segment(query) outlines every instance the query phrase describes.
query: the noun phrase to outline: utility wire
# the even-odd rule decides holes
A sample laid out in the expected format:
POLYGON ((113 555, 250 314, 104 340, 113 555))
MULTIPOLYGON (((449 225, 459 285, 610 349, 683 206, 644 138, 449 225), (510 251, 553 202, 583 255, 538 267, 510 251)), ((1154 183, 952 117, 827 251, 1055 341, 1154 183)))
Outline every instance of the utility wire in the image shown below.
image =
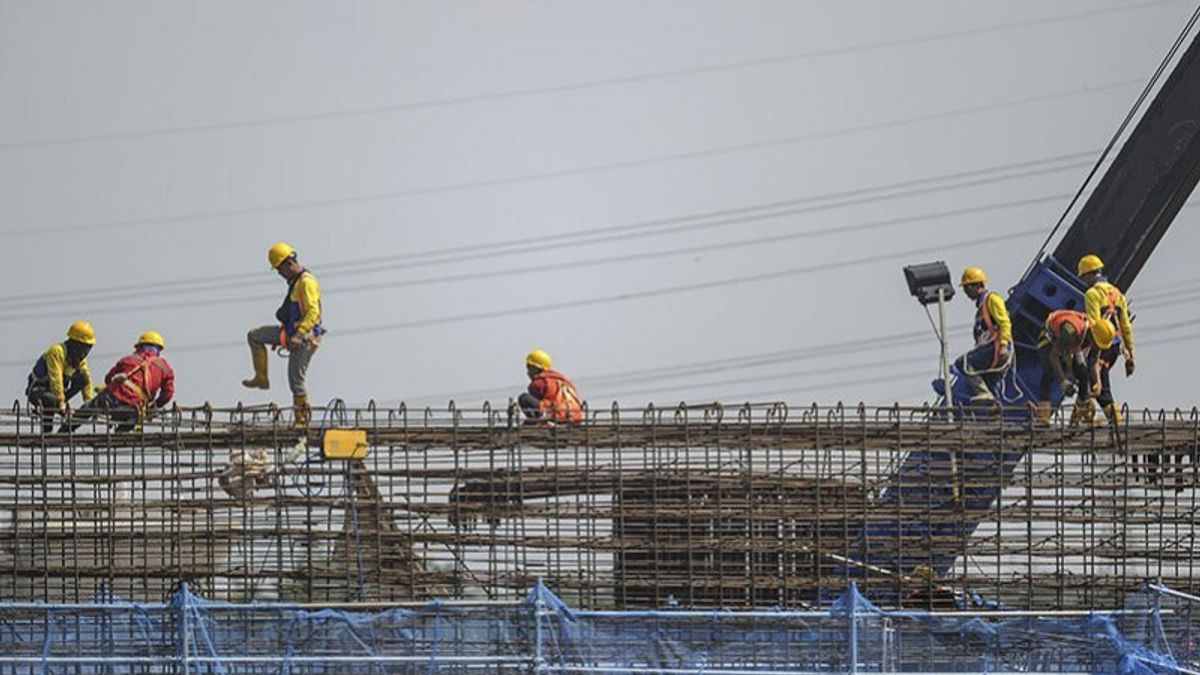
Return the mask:
POLYGON ((1199 4, 1150 79, 1145 85, 1140 94, 1111 138, 1062 214, 1040 247, 1022 277, 1026 277, 1041 258, 1049 244, 1093 179, 1118 141, 1122 136, 1170 63, 1174 60, 1179 49, 1192 30, 1200 16, 1200 6, 1199 4))
MULTIPOLYGON (((738 248, 775 244, 821 236, 843 235, 996 211, 1059 201, 1068 195, 1057 194, 1040 197, 867 222, 841 226, 831 226, 807 231, 728 241, 655 251, 599 257, 588 259, 547 263, 497 270, 491 270, 369 283, 327 289, 323 295, 330 296, 456 282, 488 280, 504 277, 597 267, 714 251, 723 252, 738 248)), ((70 309, 59 306, 42 312, 5 313, 0 309, 0 320, 12 321, 59 317, 65 314, 83 312, 92 317, 104 315, 179 308, 178 299, 159 303, 145 303, 110 306, 85 305, 70 309)), ((277 300, 278 292, 262 295, 191 300, 186 303, 188 309, 203 306, 228 306, 277 300)), ((745 223, 747 219, 735 219, 721 224, 745 223)))
POLYGON ((24 236, 43 236, 73 232, 111 230, 164 225, 231 217, 297 211, 382 201, 509 185, 663 164, 819 140, 966 116, 1003 109, 1097 94, 1138 84, 1139 80, 1123 80, 1069 91, 1029 96, 993 103, 917 115, 885 121, 712 148, 545 172, 536 172, 504 177, 345 197, 295 201, 286 203, 217 210, 165 217, 139 218, 84 224, 34 227, 0 232, 0 239, 24 236))
MULTIPOLYGON (((604 374, 579 374, 575 379, 580 382, 586 382, 589 391, 597 387, 643 383, 651 381, 675 380, 732 371, 739 371, 800 361, 834 358, 860 353, 911 347, 927 340, 927 335, 920 331, 890 334, 886 340, 875 337, 847 340, 776 351, 705 360, 659 367, 650 367, 604 374)), ((508 384, 491 387, 430 394, 414 398, 385 401, 385 405, 398 403, 402 401, 450 401, 502 393, 514 390, 513 386, 508 384)), ((965 334, 970 331, 966 326, 950 331, 951 334, 965 334)))
POLYGON ((522 98, 579 91, 613 86, 644 83, 766 66, 825 57, 908 46, 1090 18, 1173 4, 1181 0, 1155 0, 1067 14, 887 40, 695 67, 589 80, 571 83, 514 89, 504 91, 332 111, 264 117, 251 119, 51 138, 0 141, 0 149, 24 149, 110 141, 129 140, 280 125, 389 114, 408 111, 522 98))
MULTIPOLYGON (((749 369, 815 359, 824 360, 860 353, 903 350, 920 344, 929 338, 922 330, 903 333, 891 334, 885 338, 875 337, 850 341, 842 341, 780 351, 701 361, 656 368, 648 368, 604 374, 582 375, 575 378, 577 382, 586 383, 586 393, 591 399, 664 390, 668 387, 612 392, 612 386, 639 385, 749 369)), ((899 363, 897 356, 870 363, 745 378, 667 385, 683 391, 724 384, 775 379, 792 376, 800 377, 807 373, 820 373, 878 367, 899 363)), ((502 395, 517 388, 513 385, 501 386, 424 395, 416 398, 393 399, 382 402, 385 407, 402 402, 455 401, 494 394, 502 395)), ((1178 321, 1141 326, 1140 330, 1153 336, 1200 324, 1200 319, 1187 319, 1178 321)), ((1141 340, 1140 344, 1160 345, 1199 339, 1189 334, 1172 338, 1141 340)), ((969 333, 970 327, 961 326, 948 331, 948 337, 958 337, 969 333)))
MULTIPOLYGON (((386 333, 431 326, 565 310, 572 310, 640 299, 646 299, 787 278, 892 260, 959 249, 985 246, 989 244, 1025 238, 1040 233, 1040 228, 987 237, 978 237, 960 242, 867 256, 849 260, 830 262, 720 279, 581 299, 552 302, 542 302, 530 305, 390 323, 332 330, 332 334, 340 337, 386 333)), ((183 346, 172 348, 173 353, 208 351, 245 346, 244 339, 183 346)), ((24 361, 0 362, 0 367, 11 367, 25 365, 24 361)))
MULTIPOLYGON (((1092 152, 1078 152, 1050 157, 879 185, 753 205, 590 228, 557 234, 428 250, 323 263, 313 266, 325 278, 396 269, 401 264, 405 269, 526 254, 531 251, 544 251, 709 229, 785 215, 823 211, 976 186, 1060 172, 1085 165, 1075 160, 1090 156, 1092 152)), ((50 301, 76 300, 84 301, 156 296, 169 289, 178 292, 203 292, 233 288, 241 290, 270 275, 258 272, 242 273, 136 283, 104 287, 41 292, 0 298, 0 305, 40 305, 50 301)), ((277 283, 268 277, 267 283, 277 283)))

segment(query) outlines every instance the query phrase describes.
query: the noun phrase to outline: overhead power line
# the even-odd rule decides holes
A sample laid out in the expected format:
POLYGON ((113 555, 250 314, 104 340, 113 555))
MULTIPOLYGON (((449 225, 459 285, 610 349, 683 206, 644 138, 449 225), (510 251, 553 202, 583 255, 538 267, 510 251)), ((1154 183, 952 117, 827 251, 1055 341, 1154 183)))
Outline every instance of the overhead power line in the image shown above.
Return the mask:
MULTIPOLYGON (((907 348, 930 340, 928 334, 922 331, 891 333, 885 341, 875 337, 845 340, 776 351, 737 355, 733 357, 715 358, 657 367, 648 367, 602 374, 579 374, 575 380, 587 383, 588 393, 597 388, 652 382, 684 379, 733 371, 743 371, 807 360, 835 358, 854 354, 907 348)), ((385 406, 403 401, 457 401, 513 391, 513 384, 437 393, 382 402, 385 406)), ((955 337, 969 333, 968 327, 958 327, 948 332, 955 337)), ((674 386, 687 387, 694 385, 681 385, 674 386)))
MULTIPOLYGON (((456 282, 486 280, 520 275, 549 273, 567 270, 575 270, 714 251, 724 252, 737 248, 775 244, 821 236, 845 235, 916 223, 921 223, 1059 201, 1069 195, 1058 194, 1040 197, 847 225, 826 227, 800 232, 739 239, 663 250, 530 265, 507 269, 460 273, 412 279, 391 280, 325 289, 324 296, 330 296, 456 282)), ((104 306, 84 305, 75 310, 59 306, 41 312, 7 313, 0 309, 0 319, 9 321, 59 317, 65 314, 85 312, 89 317, 181 307, 178 300, 159 302, 104 306)), ((187 301, 188 309, 204 306, 228 306, 277 300, 280 293, 269 293, 264 295, 224 297, 187 301)), ((740 219, 722 223, 727 224, 747 222, 740 219)))
POLYGON ((1144 102, 1148 99, 1155 86, 1172 61, 1200 18, 1200 6, 1199 4, 1151 77, 1145 84, 1141 92, 1095 162, 1091 169, 1038 250, 1023 276, 1027 276, 1040 259, 1050 243, 1078 202, 1108 156, 1131 123, 1144 102))
MULTIPOLYGON (((708 229, 791 214, 825 211, 950 190, 954 190, 1049 174, 1081 167, 1090 162, 1080 161, 1095 154, 1091 152, 1075 152, 1055 156, 884 184, 698 213, 601 226, 555 234, 462 245, 437 249, 318 263, 314 266, 324 278, 355 275, 383 270, 392 271, 400 264, 407 269, 494 258, 627 240, 633 237, 649 237, 708 229)), ((232 288, 243 290, 267 277, 264 283, 277 283, 259 269, 255 272, 151 281, 102 287, 39 292, 0 298, 0 306, 40 305, 52 301, 76 301, 109 300, 162 295, 164 291, 195 293, 232 288)))
MULTIPOLYGON (((330 335, 340 337, 386 333, 432 326, 566 310, 572 310, 640 299, 646 299, 787 278, 890 260, 909 258, 963 248, 981 247, 989 244, 1024 238, 1040 234, 1041 228, 985 237, 975 237, 967 241, 866 256, 854 259, 803 266, 726 278, 595 297, 552 302, 541 302, 529 305, 390 323, 370 325, 344 329, 333 329, 330 335)), ((171 351, 177 353, 220 350, 233 347, 245 348, 245 340, 234 340, 173 347, 171 351)), ((24 361, 0 362, 0 367, 12 367, 24 365, 24 361)), ((110 354, 102 356, 115 357, 120 354, 110 354)))
POLYGON ((409 111, 523 98, 588 90, 622 85, 637 84, 780 64, 817 58, 909 46, 1063 22, 1068 22, 1174 4, 1183 0, 1154 0, 1059 15, 893 39, 694 67, 588 80, 570 83, 521 88, 502 91, 331 111, 261 117, 250 119, 172 126, 160 128, 34 139, 0 141, 0 149, 11 150, 110 141, 118 141, 272 126, 391 114, 409 111))
POLYGON ((876 131, 1082 96, 1088 96, 1137 85, 1140 80, 1130 79, 1060 92, 1022 97, 994 103, 978 105, 817 132, 812 132, 700 150, 551 171, 535 172, 504 177, 345 197, 330 198, 199 212, 172 216, 128 219, 85 224, 33 227, 0 232, 0 238, 42 236, 85 231, 94 231, 156 226, 241 216, 270 214, 393 200, 491 187, 495 187, 671 163, 876 131))
MULTIPOLYGON (((770 390, 745 391, 733 394, 721 393, 706 396, 704 400, 719 400, 731 403, 754 402, 766 402, 767 397, 803 392, 807 394, 817 393, 850 386, 870 385, 889 382, 914 380, 923 377, 932 379, 933 375, 931 369, 924 369, 886 375, 872 375, 860 378, 847 379, 802 386, 791 386, 770 390)), ((1159 339, 1151 339, 1145 342, 1157 347, 1180 342, 1196 341, 1196 337, 1191 334, 1159 339)), ((1200 324, 1200 320, 1191 320, 1168 326, 1159 327, 1158 332, 1200 324)), ((831 368, 824 371, 837 372, 838 368, 831 368)), ((689 384, 683 391, 694 390, 689 384)), ((623 396, 618 393, 607 396, 623 396)), ((1154 326, 1146 328, 1154 331, 1154 326)), ((932 388, 927 390, 932 395, 932 388)), ((672 401, 663 401, 668 404, 672 401)))

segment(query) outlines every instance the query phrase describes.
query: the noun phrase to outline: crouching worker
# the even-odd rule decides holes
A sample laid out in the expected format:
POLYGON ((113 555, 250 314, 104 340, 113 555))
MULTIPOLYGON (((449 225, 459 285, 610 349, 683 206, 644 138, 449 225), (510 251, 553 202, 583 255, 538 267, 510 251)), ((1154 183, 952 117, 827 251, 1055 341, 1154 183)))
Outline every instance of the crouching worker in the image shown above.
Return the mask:
POLYGON ((1091 405, 1091 388, 1089 384, 1089 370, 1096 353, 1092 348, 1089 323, 1085 313, 1069 310, 1056 310, 1048 316, 1038 341, 1038 352, 1041 362, 1041 375, 1036 420, 1042 424, 1048 424, 1051 416, 1051 390, 1054 383, 1058 381, 1064 399, 1076 395, 1076 412, 1091 405))
POLYGON ((76 413, 75 423, 70 426, 73 431, 80 423, 106 413, 116 426, 114 432, 121 433, 132 431, 154 408, 163 408, 172 400, 175 392, 173 368, 161 354, 165 347, 163 336, 153 330, 142 334, 135 345, 133 353, 120 359, 106 375, 104 390, 76 413))
POLYGON ((1000 294, 986 288, 987 277, 983 270, 977 267, 969 267, 964 270, 960 284, 966 296, 976 304, 976 312, 973 327, 975 347, 955 362, 956 368, 964 374, 970 387, 972 404, 995 403, 995 398, 989 386, 999 381, 1012 363, 1012 326, 1004 301, 1000 294))
POLYGON ((81 393, 85 404, 95 396, 87 358, 96 341, 93 327, 87 321, 77 321, 69 327, 66 341, 51 345, 37 360, 27 380, 26 396, 30 406, 39 413, 43 433, 51 433, 53 426, 55 412, 65 416, 69 399, 81 393))
POLYGON ((527 391, 519 396, 518 403, 527 420, 531 422, 543 421, 547 422, 580 423, 583 419, 582 402, 572 382, 560 372, 553 370, 551 357, 544 351, 537 349, 528 354, 525 363, 530 383, 527 391))

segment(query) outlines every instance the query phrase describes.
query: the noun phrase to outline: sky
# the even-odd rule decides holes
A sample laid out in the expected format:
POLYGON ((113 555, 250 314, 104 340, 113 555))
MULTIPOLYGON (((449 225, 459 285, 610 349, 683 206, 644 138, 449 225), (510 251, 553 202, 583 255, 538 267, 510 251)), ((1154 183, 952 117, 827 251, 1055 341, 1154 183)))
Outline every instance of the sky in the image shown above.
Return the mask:
MULTIPOLYGON (((939 350, 926 313, 907 293, 901 269, 907 264, 945 259, 956 275, 965 265, 983 266, 998 291, 1016 283, 1195 6, 1183 0, 842 1, 474 2, 0 2, 0 242, 1 400, 22 398, 26 375, 39 354, 79 318, 93 322, 99 339, 90 362, 98 378, 147 329, 165 334, 181 405, 290 402, 283 360, 272 358, 272 391, 252 393, 239 385, 251 374, 245 332, 271 321, 286 286, 266 265, 267 248, 289 241, 322 284, 326 339, 308 371, 311 399, 414 406, 499 404, 523 390, 525 352, 545 348, 593 406, 781 400, 791 405, 930 401, 939 350)), ((1198 401, 1195 327, 1155 329, 1196 315, 1196 293, 1153 298, 1200 284, 1194 266, 1200 210, 1185 207, 1128 293, 1137 319, 1138 373, 1113 378, 1117 397, 1135 407, 1192 408, 1198 401)), ((947 308, 955 354, 966 350, 973 307, 960 293, 947 308)))

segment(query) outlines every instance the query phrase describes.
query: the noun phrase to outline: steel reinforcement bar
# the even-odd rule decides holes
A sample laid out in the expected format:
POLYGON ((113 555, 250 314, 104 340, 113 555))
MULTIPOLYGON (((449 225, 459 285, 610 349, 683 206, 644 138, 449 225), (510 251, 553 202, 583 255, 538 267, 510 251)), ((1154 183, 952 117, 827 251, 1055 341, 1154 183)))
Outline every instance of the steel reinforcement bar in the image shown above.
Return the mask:
POLYGON ((580 426, 528 425, 511 406, 409 410, 405 408, 317 409, 307 434, 296 433, 287 408, 175 408, 124 434, 98 419, 70 433, 43 433, 40 419, 19 407, 0 416, 0 599, 82 602, 109 595, 137 601, 160 601, 181 581, 216 599, 300 602, 401 602, 431 598, 511 600, 541 578, 575 605, 592 608, 675 606, 805 607, 825 603, 851 581, 880 604, 944 609, 982 603, 1037 610, 1113 607, 1148 579, 1195 593, 1197 452, 1200 418, 1196 411, 1129 412, 1121 428, 1067 425, 1061 416, 1046 426, 1013 423, 987 411, 920 409, 768 405, 592 410, 580 426), (321 450, 323 428, 361 428, 367 435, 367 456, 350 460, 325 459, 321 450))

